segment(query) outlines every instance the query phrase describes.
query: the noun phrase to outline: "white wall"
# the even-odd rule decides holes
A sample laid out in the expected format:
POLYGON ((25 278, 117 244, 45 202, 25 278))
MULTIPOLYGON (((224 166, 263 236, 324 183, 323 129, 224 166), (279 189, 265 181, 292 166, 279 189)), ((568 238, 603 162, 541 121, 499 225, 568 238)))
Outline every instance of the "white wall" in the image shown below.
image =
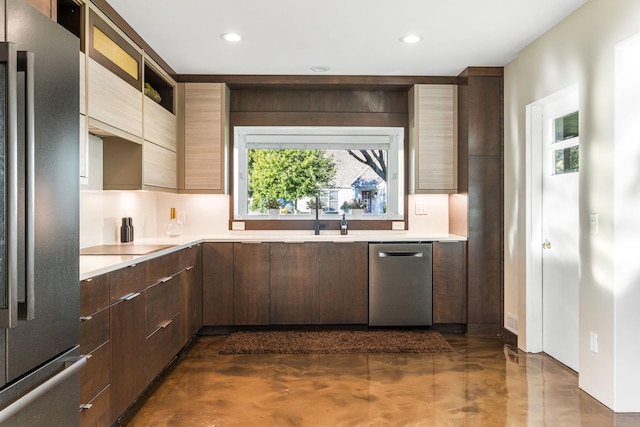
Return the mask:
MULTIPOLYGON (((526 261, 525 232, 525 207, 526 181, 525 146, 526 128, 525 109, 527 105, 573 84, 579 83, 580 109, 580 256, 579 347, 579 386, 615 411, 640 411, 640 394, 634 384, 640 384, 637 352, 631 352, 625 343, 638 341, 635 330, 640 324, 640 309, 630 313, 627 309, 624 324, 616 322, 616 313, 622 300, 615 292, 623 285, 615 279, 618 267, 614 260, 615 248, 616 210, 614 201, 616 170, 614 161, 616 132, 614 128, 615 60, 616 45, 640 32, 640 2, 636 0, 592 0, 520 52, 518 58, 505 67, 505 311, 516 307, 519 320, 519 347, 527 349, 526 261), (599 213, 599 234, 590 234, 589 213, 599 213), (599 334, 599 352, 589 351, 589 334, 592 330, 599 334)), ((624 283, 627 288, 637 289, 640 283, 624 283)))

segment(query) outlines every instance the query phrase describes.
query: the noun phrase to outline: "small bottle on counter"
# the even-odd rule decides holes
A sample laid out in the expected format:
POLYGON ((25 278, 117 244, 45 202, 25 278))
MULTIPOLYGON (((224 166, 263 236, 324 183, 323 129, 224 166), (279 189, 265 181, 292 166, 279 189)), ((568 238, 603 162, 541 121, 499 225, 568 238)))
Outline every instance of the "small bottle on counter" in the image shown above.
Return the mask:
POLYGON ((120 239, 121 243, 125 243, 132 242, 134 238, 134 229, 132 223, 132 217, 122 217, 122 223, 120 229, 120 239))
POLYGON ((348 233, 348 225, 344 212, 343 214, 340 226, 340 234, 343 235, 347 235, 348 233))
POLYGON ((165 224, 165 234, 169 237, 175 237, 181 235, 183 230, 183 223, 176 218, 176 209, 171 207, 170 212, 170 218, 165 224))

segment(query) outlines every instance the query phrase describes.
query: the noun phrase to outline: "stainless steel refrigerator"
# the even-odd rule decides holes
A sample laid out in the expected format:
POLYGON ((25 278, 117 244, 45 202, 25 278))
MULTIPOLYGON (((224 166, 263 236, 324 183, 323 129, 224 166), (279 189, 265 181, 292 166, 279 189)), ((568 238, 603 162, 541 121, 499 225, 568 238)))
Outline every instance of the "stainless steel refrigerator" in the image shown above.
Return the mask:
POLYGON ((77 373, 87 359, 78 356, 79 328, 79 180, 78 176, 79 112, 79 39, 21 0, 0 0, 0 37, 4 40, 0 45, 0 424, 14 426, 73 426, 79 423, 79 379, 77 373))

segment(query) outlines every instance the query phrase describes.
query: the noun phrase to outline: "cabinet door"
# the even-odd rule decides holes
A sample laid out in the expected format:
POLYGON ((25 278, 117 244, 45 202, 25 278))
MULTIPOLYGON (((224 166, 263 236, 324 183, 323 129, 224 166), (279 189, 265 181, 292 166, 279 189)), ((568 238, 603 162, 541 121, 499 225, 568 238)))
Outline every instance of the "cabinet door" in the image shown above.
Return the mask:
POLYGON ((368 246, 366 242, 356 243, 323 243, 319 245, 319 265, 318 278, 319 300, 319 323, 324 324, 368 324, 368 246))
POLYGON ((144 98, 144 139, 174 152, 177 150, 177 123, 176 116, 146 96, 144 98))
POLYGON ((176 190, 177 186, 177 156, 175 152, 145 140, 143 144, 143 186, 149 186, 176 190))
POLYGON ((414 85, 410 92, 410 149, 412 161, 411 167, 413 170, 410 182, 410 193, 452 193, 457 191, 457 90, 455 85, 424 85, 414 85))
POLYGON ((111 376, 111 422, 115 421, 134 401, 146 386, 145 368, 145 295, 142 291, 132 298, 128 297, 111 306, 110 311, 111 376))
POLYGON ((318 243, 270 243, 270 324, 313 324, 318 323, 318 243))
POLYGON ((225 325, 233 325, 233 243, 206 243, 203 247, 203 324, 208 326, 225 325))
POLYGON ((433 323, 467 323, 467 281, 466 242, 433 242, 433 323))
MULTIPOLYGON (((134 137, 142 138, 142 132, 143 96, 141 91, 133 87, 93 59, 88 58, 88 86, 87 90, 88 100, 88 116, 99 122, 89 122, 99 128, 104 128, 111 132, 112 128, 120 130, 134 137)), ((140 141, 133 138, 134 141, 140 141)), ((128 135, 122 134, 123 137, 128 135)))
POLYGON ((269 243, 234 243, 234 325, 264 325, 269 324, 269 243))
POLYGON ((227 125, 229 106, 229 90, 225 84, 203 83, 185 83, 183 87, 184 93, 184 157, 183 174, 179 188, 183 190, 205 193, 216 193, 221 194, 226 192, 225 183, 225 151, 227 147, 227 125))

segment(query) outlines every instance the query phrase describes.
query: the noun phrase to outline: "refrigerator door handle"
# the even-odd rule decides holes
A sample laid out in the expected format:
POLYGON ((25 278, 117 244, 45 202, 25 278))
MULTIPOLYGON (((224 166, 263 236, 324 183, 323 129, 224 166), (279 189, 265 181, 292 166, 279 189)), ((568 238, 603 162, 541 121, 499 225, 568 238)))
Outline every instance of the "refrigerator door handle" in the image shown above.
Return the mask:
POLYGON ((5 226, 6 230, 6 262, 5 303, 0 310, 0 328, 12 328, 17 326, 18 320, 18 238, 17 232, 18 224, 18 176, 17 171, 18 167, 17 106, 17 51, 15 43, 5 42, 0 44, 0 61, 6 64, 6 77, 5 96, 6 102, 5 119, 6 123, 5 138, 5 146, 6 158, 5 162, 6 208, 5 226))
POLYGON ((73 358, 68 362, 69 364, 61 371, 33 389, 0 411, 0 424, 8 420, 29 405, 47 393, 61 383, 78 372, 81 368, 85 366, 87 362, 87 355, 73 358))
POLYGON ((18 320, 31 320, 35 318, 34 306, 35 302, 35 268, 34 264, 35 256, 35 141, 35 108, 34 79, 34 52, 18 51, 17 60, 18 72, 25 72, 25 170, 26 178, 25 213, 26 217, 25 244, 26 253, 25 258, 26 271, 25 278, 25 302, 18 302, 18 320))

